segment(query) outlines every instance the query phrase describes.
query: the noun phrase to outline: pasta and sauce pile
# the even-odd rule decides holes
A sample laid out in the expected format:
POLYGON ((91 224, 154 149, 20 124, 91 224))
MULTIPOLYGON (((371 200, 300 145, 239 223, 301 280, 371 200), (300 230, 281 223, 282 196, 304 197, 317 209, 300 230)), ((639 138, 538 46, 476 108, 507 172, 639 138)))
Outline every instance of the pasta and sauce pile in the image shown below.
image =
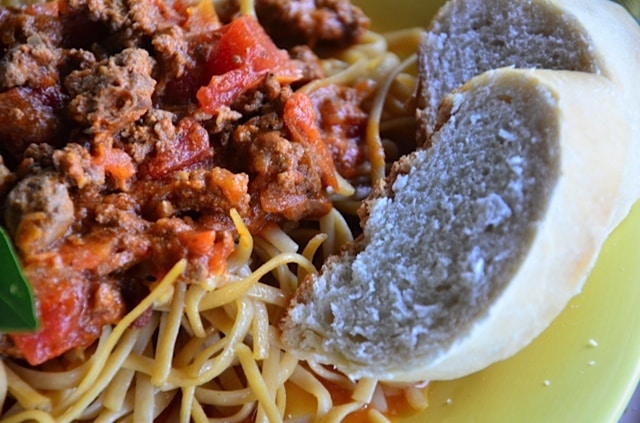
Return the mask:
POLYGON ((109 1, 62 0, 50 3, 0 8, 2 59, 0 65, 0 190, 4 224, 34 293, 38 330, 1 334, 0 397, 2 421, 196 421, 386 421, 392 414, 427 406, 421 387, 380 385, 374 380, 355 381, 316 363, 299 362, 279 346, 278 323, 300 281, 357 234, 357 207, 376 180, 384 176, 386 164, 414 147, 415 119, 410 104, 416 78, 410 72, 415 59, 402 52, 415 51, 420 39, 418 29, 381 35, 368 29, 368 18, 345 0, 302 2, 263 0, 234 2, 141 0, 109 1))

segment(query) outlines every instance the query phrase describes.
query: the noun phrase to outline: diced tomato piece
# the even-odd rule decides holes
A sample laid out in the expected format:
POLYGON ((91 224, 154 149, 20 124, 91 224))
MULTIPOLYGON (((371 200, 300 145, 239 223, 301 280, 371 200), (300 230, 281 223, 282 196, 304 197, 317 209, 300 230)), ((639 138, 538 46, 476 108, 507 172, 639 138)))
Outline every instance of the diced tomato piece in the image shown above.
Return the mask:
POLYGON ((205 231, 186 231, 178 233, 178 237, 181 243, 184 245, 191 255, 196 256, 200 256, 210 254, 213 250, 216 237, 216 232, 212 230, 205 231))
POLYGON ((215 242, 213 253, 210 257, 208 263, 210 272, 215 275, 222 274, 226 269, 227 260, 233 251, 235 247, 233 238, 229 232, 224 232, 222 239, 215 242))
POLYGON ((248 185, 248 176, 244 173, 236 174, 224 168, 216 167, 211 170, 211 177, 216 186, 221 189, 225 197, 231 204, 238 205, 243 203, 247 197, 248 185))
POLYGON ((200 231, 191 230, 178 233, 178 238, 180 242, 188 251, 190 258, 205 257, 211 274, 221 274, 226 268, 226 261, 233 251, 235 245, 232 237, 229 232, 222 232, 222 238, 218 239, 216 231, 210 230, 200 231))
POLYGON ((135 174, 135 167, 131 158, 126 152, 118 148, 99 146, 96 149, 96 155, 95 160, 98 165, 103 165, 105 172, 112 176, 115 181, 117 186, 124 186, 127 180, 135 174))
POLYGON ((212 76, 208 85, 200 88, 196 95, 203 109, 209 113, 213 113, 221 107, 231 105, 234 99, 244 92, 258 85, 267 73, 273 73, 281 83, 290 83, 302 78, 302 71, 299 65, 290 59, 287 52, 278 48, 255 19, 249 16, 241 16, 218 30, 221 35, 206 66, 212 76))
POLYGON ((34 333, 15 334, 11 336, 14 342, 24 355, 26 360, 32 365, 38 365, 65 352, 70 348, 78 345, 78 338, 80 314, 84 304, 83 293, 80 288, 85 284, 78 281, 60 279, 54 283, 46 283, 38 290, 38 286, 34 287, 40 324, 39 330, 34 333))
POLYGON ((148 175, 154 178, 160 178, 210 157, 213 153, 210 147, 208 132, 202 125, 192 118, 184 118, 178 122, 176 129, 176 137, 171 143, 163 144, 158 144, 154 155, 144 163, 144 169, 148 175))
POLYGON ((212 56, 207 65, 210 72, 214 75, 221 75, 234 69, 247 68, 255 72, 265 71, 278 69, 284 74, 291 71, 291 76, 295 77, 297 68, 291 63, 287 52, 278 48, 269 37, 260 24, 253 18, 249 16, 241 16, 220 29, 222 36, 216 45, 212 56))
POLYGON ((253 87, 257 86, 263 77, 261 74, 251 72, 244 69, 236 69, 228 72, 223 75, 212 77, 208 86, 202 87, 197 91, 196 96, 200 104, 207 113, 215 113, 220 107, 231 105, 236 98, 244 92, 253 87))
POLYGON ((318 126, 316 112, 313 104, 311 100, 307 95, 297 92, 287 99, 284 106, 283 119, 285 125, 292 135, 293 141, 298 142, 304 146, 308 152, 314 156, 314 161, 319 166, 323 183, 337 190, 338 185, 335 166, 329 150, 327 146, 322 139, 318 126))

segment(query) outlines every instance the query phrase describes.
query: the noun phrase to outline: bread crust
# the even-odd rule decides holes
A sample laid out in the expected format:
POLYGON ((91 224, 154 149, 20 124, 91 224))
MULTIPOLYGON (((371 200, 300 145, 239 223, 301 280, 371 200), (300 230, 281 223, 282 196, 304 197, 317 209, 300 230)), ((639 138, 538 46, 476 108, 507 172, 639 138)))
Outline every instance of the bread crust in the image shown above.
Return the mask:
MULTIPOLYGON (((471 80, 444 102, 465 101, 466 94, 486 85, 526 79, 548 93, 555 103, 554 116, 560 132, 560 173, 555 189, 550 193, 548 209, 538 228, 527 255, 502 293, 486 309, 478 311, 478 316, 470 326, 460 327, 453 343, 443 351, 416 350, 413 358, 399 362, 390 356, 387 366, 368 366, 366 356, 350 359, 340 352, 328 351, 323 344, 332 331, 321 323, 305 321, 301 316, 312 316, 315 307, 326 306, 316 284, 323 283, 323 289, 331 289, 325 277, 335 271, 335 265, 348 265, 366 245, 361 239, 325 264, 320 275, 308 278, 296 295, 282 325, 284 345, 298 358, 332 364, 352 378, 367 377, 390 381, 409 382, 457 378, 479 370, 520 350, 547 327, 573 296, 579 293, 610 230, 610 220, 623 176, 620 164, 624 159, 631 136, 631 130, 624 111, 624 104, 615 86, 606 78, 584 73, 506 68, 488 72, 471 80)), ((371 212, 371 204, 378 199, 390 196, 391 181, 411 168, 414 155, 409 155, 398 162, 386 181, 375 189, 371 197, 365 203, 364 226, 371 212)), ((347 310, 351 313, 366 313, 367 310, 347 310)), ((410 231, 411 225, 398 228, 404 231, 410 231)), ((346 282, 330 279, 338 284, 346 282)))
POLYGON ((625 164, 625 173, 614 213, 610 225, 613 230, 627 216, 632 206, 640 197, 640 136, 640 26, 622 6, 612 1, 556 0, 551 1, 564 13, 573 15, 591 42, 592 49, 601 70, 601 74, 611 80, 617 87, 625 107, 625 112, 633 133, 633 138, 630 144, 625 164))
MULTIPOLYGON (((555 119, 560 130, 561 174, 549 198, 548 208, 525 257, 503 291, 468 326, 460 327, 453 336, 454 341, 444 349, 419 349, 412 358, 399 361, 390 356, 388 365, 370 366, 366 353, 358 357, 328 347, 327 340, 332 336, 331 323, 314 318, 316 312, 329 306, 323 294, 347 282, 342 280, 345 270, 368 245, 363 236, 347 245, 340 254, 329 258, 318 275, 308 277, 295 295, 281 326, 284 346, 298 358, 332 364, 352 378, 366 377, 399 382, 450 379, 467 375, 514 354, 539 335, 562 310, 573 296, 580 292, 606 238, 628 213, 632 205, 640 196, 640 114, 640 28, 620 6, 604 0, 532 0, 567 18, 588 42, 593 57, 595 73, 505 68, 490 70, 473 78, 443 100, 435 130, 452 118, 456 102, 465 101, 465 97, 478 88, 495 82, 526 78, 548 92, 556 103, 555 119)), ((394 197, 393 184, 398 177, 409 173, 416 159, 416 154, 409 154, 394 164, 388 177, 376 185, 358 212, 365 229, 379 202, 394 197)), ((373 310, 358 310, 358 303, 345 313, 367 313, 373 310)), ((398 221, 400 231, 409 232, 411 225, 398 221)), ((418 90, 428 82, 421 74, 418 90)), ((448 13, 446 4, 439 14, 448 13)), ((430 137, 424 147, 430 146, 430 137)))
MULTIPOLYGON (((623 174, 619 164, 623 162, 633 133, 624 113, 625 106, 616 89, 601 78, 585 74, 561 71, 537 70, 530 73, 540 84, 554 91, 561 123, 562 152, 561 167, 562 174, 550 199, 548 210, 526 258, 504 292, 493 304, 486 314, 439 359, 431 362, 414 372, 408 371, 393 374, 395 380, 413 380, 418 374, 423 379, 453 379, 479 370, 492 363, 512 356, 539 335, 564 308, 570 299, 580 292, 611 229, 610 224, 623 174), (591 104, 585 107, 584 98, 588 94, 602 101, 601 105, 591 104)), ((505 71, 498 70, 479 76, 463 87, 463 91, 505 71)))
MULTIPOLYGON (((612 215, 611 227, 615 229, 628 214, 632 206, 640 197, 640 185, 636 181, 640 180, 640 76, 640 27, 630 14, 621 6, 613 1, 601 0, 532 0, 526 3, 542 6, 550 15, 559 15, 567 28, 571 28, 587 43, 588 56, 582 70, 601 74, 609 79, 617 86, 626 106, 627 118, 633 127, 635 136, 626 159, 624 180, 617 203, 616 212, 612 215)), ((418 107, 418 115, 420 119, 419 143, 428 142, 429 128, 434 124, 425 122, 433 119, 424 98, 426 88, 431 82, 424 73, 426 63, 421 63, 421 73, 416 91, 418 107)), ((456 19, 455 12, 471 1, 465 0, 450 0, 438 12, 428 27, 428 31, 441 31, 441 22, 451 19, 456 19)), ((430 45, 426 35, 419 54, 426 61, 425 49, 430 45)), ((517 67, 524 67, 522 63, 494 63, 494 68, 510 65, 517 67)), ((506 3, 512 0, 498 0, 506 3)))

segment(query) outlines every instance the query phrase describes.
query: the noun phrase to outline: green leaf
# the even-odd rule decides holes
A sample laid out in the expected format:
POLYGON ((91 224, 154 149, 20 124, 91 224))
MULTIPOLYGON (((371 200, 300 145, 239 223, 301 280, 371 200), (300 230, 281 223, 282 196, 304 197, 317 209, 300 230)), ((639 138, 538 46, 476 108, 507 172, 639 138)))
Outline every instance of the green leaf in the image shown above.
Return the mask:
POLYGON ((0 226, 0 332, 32 331, 38 328, 38 321, 35 309, 34 298, 31 287, 22 271, 20 263, 9 236, 4 229, 0 226))

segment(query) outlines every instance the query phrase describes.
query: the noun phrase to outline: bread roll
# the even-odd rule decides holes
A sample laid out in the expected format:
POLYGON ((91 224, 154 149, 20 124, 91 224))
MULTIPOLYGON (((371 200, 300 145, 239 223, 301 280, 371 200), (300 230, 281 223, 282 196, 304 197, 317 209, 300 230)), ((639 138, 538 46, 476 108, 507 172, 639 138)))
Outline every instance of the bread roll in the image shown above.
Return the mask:
POLYGON ((631 135, 624 104, 615 86, 606 78, 586 73, 505 68, 481 74, 444 99, 429 149, 421 149, 401 159, 365 203, 362 210, 363 235, 324 265, 319 274, 304 279, 282 323, 282 343, 298 358, 331 364, 351 377, 407 382, 455 378, 474 372, 517 352, 539 334, 580 290, 609 232, 609 222, 622 178, 621 167, 631 135))
POLYGON ((583 71, 602 75, 615 82, 626 105, 628 118, 632 122, 636 136, 630 148, 625 167, 626 175, 611 226, 615 228, 628 213, 632 205, 640 196, 640 94, 640 27, 626 10, 614 2, 606 0, 450 0, 437 13, 424 36, 419 54, 420 80, 417 95, 420 126, 419 141, 424 142, 435 127, 438 106, 445 95, 471 78, 487 70, 506 66, 583 71))

